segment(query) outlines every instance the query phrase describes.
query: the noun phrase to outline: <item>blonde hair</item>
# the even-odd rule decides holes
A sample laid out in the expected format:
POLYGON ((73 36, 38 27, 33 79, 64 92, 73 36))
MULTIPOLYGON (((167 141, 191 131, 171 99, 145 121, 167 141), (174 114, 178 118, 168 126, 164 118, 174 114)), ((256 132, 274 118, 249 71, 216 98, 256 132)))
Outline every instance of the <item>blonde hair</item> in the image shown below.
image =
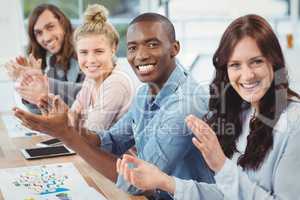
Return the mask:
POLYGON ((108 16, 109 12, 108 11, 104 6, 98 4, 94 4, 88 6, 84 14, 84 20, 83 24, 78 27, 74 32, 73 38, 75 46, 76 46, 76 42, 82 37, 87 36, 85 35, 95 34, 104 35, 109 39, 111 46, 116 48, 115 49, 117 50, 119 42, 119 35, 117 31, 114 26, 107 21, 108 16))

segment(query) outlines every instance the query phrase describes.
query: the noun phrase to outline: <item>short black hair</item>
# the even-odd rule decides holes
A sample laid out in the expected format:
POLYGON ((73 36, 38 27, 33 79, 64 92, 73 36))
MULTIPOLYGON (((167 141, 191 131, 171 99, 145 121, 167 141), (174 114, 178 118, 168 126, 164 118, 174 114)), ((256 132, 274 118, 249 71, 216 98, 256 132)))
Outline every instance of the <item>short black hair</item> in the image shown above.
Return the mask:
POLYGON ((176 37, 174 25, 172 23, 168 18, 162 15, 157 13, 147 12, 148 13, 144 13, 140 15, 139 15, 132 20, 129 24, 129 26, 138 22, 142 22, 146 21, 153 22, 159 22, 164 24, 164 28, 167 30, 169 37, 170 41, 174 42, 175 40, 176 42, 176 37))

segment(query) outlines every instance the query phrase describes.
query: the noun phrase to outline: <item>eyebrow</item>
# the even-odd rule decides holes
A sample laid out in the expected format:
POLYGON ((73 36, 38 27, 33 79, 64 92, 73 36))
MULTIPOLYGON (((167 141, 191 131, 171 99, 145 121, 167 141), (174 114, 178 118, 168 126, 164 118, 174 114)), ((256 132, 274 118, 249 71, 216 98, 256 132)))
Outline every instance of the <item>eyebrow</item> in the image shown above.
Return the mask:
MULTIPOLYGON (((263 58, 265 56, 259 55, 254 57, 253 57, 249 59, 247 59, 251 61, 259 58, 263 58)), ((229 60, 228 63, 235 62, 239 62, 239 60, 229 60)))
POLYGON ((145 39, 145 43, 151 42, 156 41, 154 42, 159 42, 161 41, 156 38, 151 38, 146 40, 145 39))
POLYGON ((38 29, 34 28, 34 32, 39 32, 40 31, 46 27, 50 25, 53 25, 54 23, 55 22, 51 21, 49 22, 42 27, 41 29, 37 28, 38 29))
MULTIPOLYGON (((153 42, 154 41, 160 43, 162 42, 158 39, 154 37, 155 38, 150 38, 143 41, 143 43, 153 42)), ((131 41, 126 44, 128 45, 134 45, 138 43, 135 41, 131 41)))

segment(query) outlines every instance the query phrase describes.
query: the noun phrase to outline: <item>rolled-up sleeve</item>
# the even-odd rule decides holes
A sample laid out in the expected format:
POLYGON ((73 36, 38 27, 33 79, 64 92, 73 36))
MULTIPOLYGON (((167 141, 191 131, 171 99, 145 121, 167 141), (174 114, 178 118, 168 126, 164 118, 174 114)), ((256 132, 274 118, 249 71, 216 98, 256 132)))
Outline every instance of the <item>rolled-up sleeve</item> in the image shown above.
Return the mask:
POLYGON ((97 132, 97 134, 101 141, 101 149, 114 154, 118 156, 120 156, 124 153, 135 144, 135 142, 132 130, 132 121, 131 112, 129 111, 112 127, 108 130, 103 132, 97 132))

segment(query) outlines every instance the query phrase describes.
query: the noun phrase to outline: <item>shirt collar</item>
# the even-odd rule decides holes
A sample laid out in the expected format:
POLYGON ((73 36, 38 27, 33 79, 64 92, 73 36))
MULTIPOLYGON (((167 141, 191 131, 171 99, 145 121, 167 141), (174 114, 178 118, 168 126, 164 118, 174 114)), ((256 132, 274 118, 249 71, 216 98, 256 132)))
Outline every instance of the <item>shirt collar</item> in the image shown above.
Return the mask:
MULTIPOLYGON (((149 94, 148 102, 151 106, 151 107, 155 105, 159 107, 161 106, 161 103, 164 98, 174 93, 177 89, 186 79, 188 74, 184 69, 179 63, 177 63, 175 68, 166 82, 162 88, 156 96, 154 101, 151 104, 151 100, 152 98, 149 94)), ((148 88, 148 95, 149 93, 149 86, 148 88)))

